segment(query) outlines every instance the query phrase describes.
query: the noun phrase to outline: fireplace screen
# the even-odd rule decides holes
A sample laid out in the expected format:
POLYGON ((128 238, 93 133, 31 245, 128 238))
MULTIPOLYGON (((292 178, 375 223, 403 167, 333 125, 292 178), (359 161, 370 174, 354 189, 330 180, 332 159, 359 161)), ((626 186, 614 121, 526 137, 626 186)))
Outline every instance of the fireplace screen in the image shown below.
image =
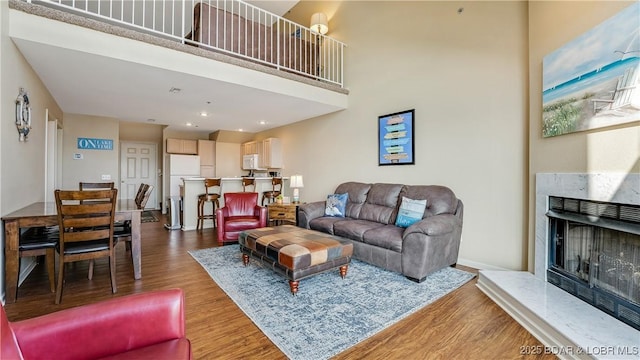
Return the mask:
POLYGON ((630 324, 640 330, 640 207, 625 205, 622 218, 620 205, 597 203, 590 201, 551 197, 548 215, 550 223, 550 262, 547 279, 552 283, 630 324), (593 207, 600 207, 599 215, 594 214, 593 207), (637 211, 638 221, 635 221, 635 211, 637 211))
POLYGON ((592 286, 603 289, 640 305, 640 245, 640 236, 622 232, 567 221, 566 240, 556 244, 556 258, 554 266, 586 282, 592 286))

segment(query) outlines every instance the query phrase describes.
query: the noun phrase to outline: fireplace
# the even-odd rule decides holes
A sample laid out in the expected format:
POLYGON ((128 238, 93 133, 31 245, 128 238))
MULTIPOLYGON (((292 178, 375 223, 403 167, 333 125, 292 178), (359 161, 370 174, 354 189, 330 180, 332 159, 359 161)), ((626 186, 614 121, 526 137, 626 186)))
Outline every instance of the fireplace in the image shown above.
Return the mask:
POLYGON ((633 327, 640 330, 640 205, 633 205, 554 196, 550 196, 548 202, 549 237, 547 281, 633 327))
MULTIPOLYGON (((615 205, 629 205, 633 208, 640 207, 640 173, 537 173, 535 180, 535 218, 534 271, 479 270, 477 286, 524 327, 543 343, 545 353, 557 354, 559 358, 595 358, 638 359, 640 330, 613 316, 608 312, 583 300, 583 290, 594 290, 597 294, 611 289, 606 286, 613 282, 613 278, 604 278, 598 283, 591 286, 588 281, 597 271, 601 273, 608 258, 600 257, 597 267, 589 249, 583 250, 577 245, 569 250, 580 254, 580 270, 577 261, 569 264, 570 260, 577 260, 577 256, 559 255, 556 245, 552 254, 549 235, 552 231, 563 237, 563 245, 568 237, 593 233, 596 226, 614 234, 626 233, 637 234, 637 224, 630 227, 626 215, 621 218, 607 218, 601 214, 609 214, 609 203, 615 205), (582 214, 554 209, 552 197, 589 201, 595 205, 595 211, 582 214), (562 267, 569 271, 557 271, 562 277, 577 280, 572 286, 577 289, 573 293, 553 284, 548 278, 556 275, 550 270, 560 268, 552 264, 558 256, 566 258, 562 267), (562 217, 553 215, 549 212, 562 213, 562 217), (588 264, 582 262, 588 259, 588 264)), ((619 255, 620 250, 614 251, 615 241, 606 254, 619 255)), ((621 297, 614 292, 612 296, 618 301, 621 297)), ((597 242, 601 235, 591 235, 597 242)), ((625 206, 622 213, 628 213, 625 206)), ((633 301, 626 301, 634 305, 633 301)))

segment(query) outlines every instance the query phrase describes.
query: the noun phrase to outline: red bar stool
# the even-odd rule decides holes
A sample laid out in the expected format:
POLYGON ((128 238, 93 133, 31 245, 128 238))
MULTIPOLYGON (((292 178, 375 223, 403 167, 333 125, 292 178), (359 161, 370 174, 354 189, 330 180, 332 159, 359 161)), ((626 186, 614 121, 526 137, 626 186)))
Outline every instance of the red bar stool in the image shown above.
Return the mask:
POLYGON ((204 219, 212 219, 214 223, 214 227, 216 227, 216 218, 215 220, 216 209, 220 207, 219 202, 221 186, 221 178, 206 178, 204 181, 205 193, 198 196, 198 217, 196 229, 202 229, 204 226, 204 219), (208 201, 212 201, 212 213, 204 215, 204 206, 208 201), (212 192, 217 187, 219 192, 212 192))

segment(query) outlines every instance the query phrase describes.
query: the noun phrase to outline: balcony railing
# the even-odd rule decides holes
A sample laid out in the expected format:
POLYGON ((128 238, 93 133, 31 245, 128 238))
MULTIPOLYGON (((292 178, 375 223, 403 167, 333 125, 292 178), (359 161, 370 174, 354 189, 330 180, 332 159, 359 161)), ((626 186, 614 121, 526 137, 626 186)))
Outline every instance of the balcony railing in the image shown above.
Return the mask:
POLYGON ((150 33, 184 43, 252 61, 321 81, 343 86, 344 54, 345 44, 330 37, 313 32, 310 28, 300 25, 240 0, 26 0, 26 1, 56 8, 69 12, 150 33))

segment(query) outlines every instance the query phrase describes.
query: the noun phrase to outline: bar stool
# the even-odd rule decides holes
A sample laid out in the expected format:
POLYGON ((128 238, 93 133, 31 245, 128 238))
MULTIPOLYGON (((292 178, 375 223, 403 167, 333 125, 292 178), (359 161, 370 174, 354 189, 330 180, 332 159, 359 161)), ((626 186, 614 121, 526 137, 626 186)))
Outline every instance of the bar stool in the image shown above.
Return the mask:
POLYGON ((242 180, 243 192, 247 192, 246 187, 251 186, 253 186, 254 193, 255 191, 256 186, 255 183, 255 178, 243 177, 242 180))
POLYGON ((282 190, 282 178, 278 177, 272 177, 272 190, 262 192, 263 197, 262 198, 262 206, 266 205, 265 204, 265 200, 267 200, 269 204, 270 203, 272 202, 281 194, 282 190), (277 191, 276 187, 278 187, 277 191))
POLYGON ((206 178, 204 181, 205 193, 198 196, 198 217, 196 229, 202 229, 204 226, 204 219, 212 219, 214 222, 214 227, 216 227, 216 221, 215 217, 216 209, 220 207, 219 203, 221 184, 221 178, 206 178), (204 214, 204 207, 207 201, 212 201, 212 213, 207 215, 204 214), (211 188, 216 188, 214 187, 218 187, 218 192, 216 193, 211 191, 211 188))

